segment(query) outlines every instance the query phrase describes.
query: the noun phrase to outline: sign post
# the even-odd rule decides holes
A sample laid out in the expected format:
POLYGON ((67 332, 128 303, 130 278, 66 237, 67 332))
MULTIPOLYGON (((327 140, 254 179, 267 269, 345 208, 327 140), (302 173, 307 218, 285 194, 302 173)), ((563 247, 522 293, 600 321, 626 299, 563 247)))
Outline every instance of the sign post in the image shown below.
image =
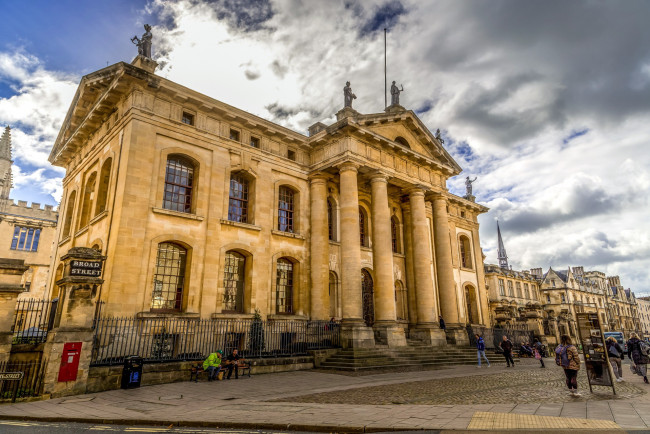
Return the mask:
POLYGON ((590 391, 593 393, 592 385, 605 386, 611 386, 614 394, 616 394, 611 367, 600 321, 597 313, 576 313, 580 341, 582 345, 590 391))
MULTIPOLYGON (((0 381, 21 381, 24 375, 24 372, 21 371, 17 372, 0 372, 0 381)), ((18 384, 14 388, 12 396, 12 403, 15 403, 19 386, 18 384)))

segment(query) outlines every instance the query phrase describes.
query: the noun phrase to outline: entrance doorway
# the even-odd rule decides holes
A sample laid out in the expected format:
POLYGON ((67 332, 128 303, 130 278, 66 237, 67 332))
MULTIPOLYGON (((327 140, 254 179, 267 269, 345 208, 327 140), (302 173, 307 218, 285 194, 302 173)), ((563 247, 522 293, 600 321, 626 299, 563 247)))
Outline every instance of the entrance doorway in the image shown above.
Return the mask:
POLYGON ((371 327, 374 323, 374 295, 373 282, 372 278, 370 274, 366 269, 362 269, 361 274, 362 291, 363 311, 363 318, 367 326, 371 327))
POLYGON ((479 324, 479 316, 477 299, 476 295, 476 291, 474 287, 470 285, 466 285, 465 288, 466 303, 467 309, 467 322, 471 324, 479 324))

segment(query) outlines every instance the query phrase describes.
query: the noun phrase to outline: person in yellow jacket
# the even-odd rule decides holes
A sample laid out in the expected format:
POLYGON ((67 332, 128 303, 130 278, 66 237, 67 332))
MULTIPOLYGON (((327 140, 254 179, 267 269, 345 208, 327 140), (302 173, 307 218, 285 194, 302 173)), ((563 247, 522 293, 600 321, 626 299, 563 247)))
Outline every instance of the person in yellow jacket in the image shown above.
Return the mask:
POLYGON ((223 351, 219 350, 210 354, 208 357, 203 363, 203 369, 208 371, 208 381, 212 381, 218 378, 218 375, 221 369, 222 352, 223 351))

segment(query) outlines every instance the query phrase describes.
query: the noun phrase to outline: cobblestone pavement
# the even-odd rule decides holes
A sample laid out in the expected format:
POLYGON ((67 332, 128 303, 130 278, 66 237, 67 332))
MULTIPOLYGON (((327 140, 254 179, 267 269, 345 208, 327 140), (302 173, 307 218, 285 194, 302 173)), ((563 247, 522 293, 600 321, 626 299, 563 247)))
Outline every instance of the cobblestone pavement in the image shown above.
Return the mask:
POLYGON ((483 368, 484 375, 467 377, 446 378, 358 388, 347 390, 305 395, 291 398, 292 402, 355 404, 420 404, 435 405, 464 404, 543 403, 552 402, 556 403, 595 400, 629 399, 645 393, 645 390, 627 382, 616 383, 616 397, 612 395, 610 387, 594 387, 594 393, 590 394, 585 369, 579 370, 578 385, 584 396, 577 398, 569 395, 565 385, 565 378, 562 369, 553 364, 547 363, 546 369, 541 369, 536 362, 524 361, 515 368, 491 374, 491 368, 483 368))

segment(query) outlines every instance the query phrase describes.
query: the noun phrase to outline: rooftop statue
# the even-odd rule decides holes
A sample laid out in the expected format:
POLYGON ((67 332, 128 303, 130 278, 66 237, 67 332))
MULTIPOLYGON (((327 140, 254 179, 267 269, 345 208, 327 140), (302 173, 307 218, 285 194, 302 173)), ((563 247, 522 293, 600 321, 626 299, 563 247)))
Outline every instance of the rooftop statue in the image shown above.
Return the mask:
POLYGON ((356 99, 356 95, 352 92, 349 81, 347 81, 345 86, 343 90, 344 90, 344 107, 348 107, 352 108, 352 99, 356 99))
POLYGON ((472 196, 472 183, 476 181, 477 179, 477 177, 476 176, 474 180, 470 180, 469 176, 467 176, 465 181, 466 189, 466 196, 472 196))
POLYGON ((440 129, 438 128, 436 132, 435 138, 441 143, 439 144, 444 144, 444 140, 442 139, 440 129))
POLYGON ((138 46, 138 55, 151 59, 152 38, 151 27, 148 23, 144 25, 145 32, 140 39, 137 35, 132 38, 131 42, 138 46))
POLYGON ((403 85, 399 85, 403 88, 399 89, 396 85, 395 81, 392 82, 390 93, 391 91, 391 105, 399 105, 399 98, 400 92, 404 92, 403 85))

